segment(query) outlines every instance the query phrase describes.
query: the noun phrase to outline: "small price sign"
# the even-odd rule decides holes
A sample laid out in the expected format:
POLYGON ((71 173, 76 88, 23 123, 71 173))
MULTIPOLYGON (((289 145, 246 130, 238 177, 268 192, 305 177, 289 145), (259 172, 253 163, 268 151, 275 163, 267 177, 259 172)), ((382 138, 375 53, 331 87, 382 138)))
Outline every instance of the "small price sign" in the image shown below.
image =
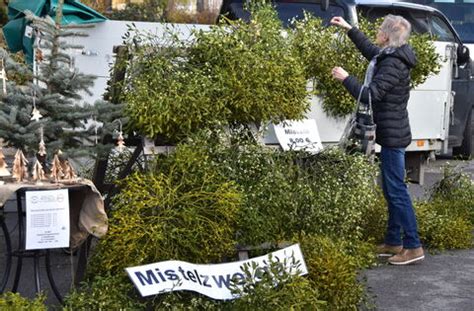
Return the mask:
POLYGON ((275 133, 279 143, 284 150, 305 150, 310 152, 317 153, 323 149, 322 143, 320 137, 316 122, 314 119, 306 119, 299 121, 285 121, 274 126, 275 133))

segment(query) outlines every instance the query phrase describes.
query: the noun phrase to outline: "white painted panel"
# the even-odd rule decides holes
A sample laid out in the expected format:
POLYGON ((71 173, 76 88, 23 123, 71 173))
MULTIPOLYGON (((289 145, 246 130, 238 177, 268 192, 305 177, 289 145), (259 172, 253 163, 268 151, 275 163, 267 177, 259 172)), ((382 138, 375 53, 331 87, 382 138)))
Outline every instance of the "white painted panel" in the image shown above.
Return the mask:
POLYGON ((456 48, 454 44, 446 42, 434 42, 435 47, 437 52, 440 56, 441 69, 439 74, 431 76, 422 84, 417 87, 416 90, 445 90, 450 92, 451 88, 451 82, 453 66, 453 55, 455 48, 456 48))
POLYGON ((439 139, 444 140, 446 137, 446 130, 444 125, 445 121, 445 114, 446 104, 449 100, 447 91, 411 91, 410 98, 408 105, 409 116, 413 139, 439 139))
POLYGON ((89 37, 77 37, 68 39, 68 42, 84 46, 83 51, 77 51, 72 54, 74 54, 76 67, 83 73, 96 75, 105 79, 96 81, 92 90, 94 95, 82 94, 85 101, 90 102, 100 99, 105 90, 106 82, 109 77, 109 69, 114 60, 113 47, 123 43, 123 37, 128 29, 128 25, 134 24, 137 29, 161 36, 167 27, 173 27, 180 33, 180 38, 185 39, 190 38, 192 29, 209 29, 209 25, 175 24, 169 24, 145 22, 137 22, 108 20, 104 22, 95 24, 93 28, 83 30, 89 37))

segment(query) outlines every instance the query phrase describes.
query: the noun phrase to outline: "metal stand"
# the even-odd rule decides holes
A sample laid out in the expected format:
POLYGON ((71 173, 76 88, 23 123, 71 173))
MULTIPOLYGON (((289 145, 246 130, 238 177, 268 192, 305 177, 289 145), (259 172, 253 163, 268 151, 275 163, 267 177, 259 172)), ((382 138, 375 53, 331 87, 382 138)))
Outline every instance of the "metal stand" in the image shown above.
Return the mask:
POLYGON ((12 257, 12 253, 11 242, 9 234, 8 229, 5 223, 3 214, 1 215, 0 216, 0 223, 4 236, 6 248, 6 261, 4 274, 2 278, 2 280, 0 284, 0 293, 1 295, 4 291, 6 287, 10 273, 11 269, 12 257))
MULTIPOLYGON (((111 201, 114 195, 118 193, 119 191, 118 187, 114 184, 109 184, 105 183, 105 179, 106 171, 108 163, 108 156, 105 158, 97 161, 96 164, 92 180, 98 189, 103 195, 107 194, 104 203, 105 208, 106 212, 108 212, 111 201)), ((144 151, 144 145, 141 137, 128 139, 125 145, 130 146, 134 146, 136 147, 133 153, 123 169, 119 173, 117 176, 117 180, 120 180, 131 174, 133 165, 137 163, 141 155, 144 151)), ((142 170, 144 169, 140 168, 142 170)))
POLYGON ((77 266, 74 279, 74 286, 79 287, 81 282, 84 280, 85 275, 88 262, 88 258, 92 241, 92 236, 90 235, 83 243, 80 247, 78 253, 78 257, 77 266))

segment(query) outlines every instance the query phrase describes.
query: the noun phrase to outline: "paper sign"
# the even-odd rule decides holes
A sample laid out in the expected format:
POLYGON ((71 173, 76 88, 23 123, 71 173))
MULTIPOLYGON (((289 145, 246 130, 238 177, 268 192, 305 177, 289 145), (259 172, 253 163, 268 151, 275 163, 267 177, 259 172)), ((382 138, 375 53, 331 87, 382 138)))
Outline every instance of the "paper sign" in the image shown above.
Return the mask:
POLYGON ((25 37, 30 38, 32 38, 33 34, 33 28, 30 26, 26 26, 25 29, 25 37))
POLYGON ((285 150, 304 150, 315 153, 320 152, 323 148, 316 122, 314 119, 306 119, 299 121, 288 121, 275 125, 274 126, 275 133, 281 147, 285 150))
MULTIPOLYGON (((243 261, 210 265, 194 264, 182 261, 166 261, 140 266, 126 268, 127 273, 142 296, 147 296, 174 291, 187 290, 197 292, 212 298, 222 300, 239 298, 232 294, 230 288, 231 280, 243 280, 244 278, 242 267, 245 263, 255 262, 258 266, 259 272, 253 275, 257 282, 262 273, 269 273, 267 268, 269 256, 267 255, 262 256, 243 261)), ((284 249, 271 253, 272 261, 277 261, 283 264, 287 258, 285 269, 288 273, 302 275, 307 274, 307 269, 299 245, 296 244, 284 249), (294 262, 298 262, 299 266, 296 268, 294 262)))
POLYGON ((36 191, 26 191, 26 242, 25 249, 29 250, 36 249, 44 249, 69 247, 70 235, 69 202, 68 192, 67 188, 58 190, 36 191))

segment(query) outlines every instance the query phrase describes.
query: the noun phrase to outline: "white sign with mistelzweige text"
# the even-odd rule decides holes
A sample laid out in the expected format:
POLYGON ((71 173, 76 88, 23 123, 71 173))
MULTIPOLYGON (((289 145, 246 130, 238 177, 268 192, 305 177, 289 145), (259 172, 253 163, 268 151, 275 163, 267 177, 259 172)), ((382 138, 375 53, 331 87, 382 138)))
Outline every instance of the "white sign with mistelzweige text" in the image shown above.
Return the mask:
POLYGON ((233 299, 237 298, 230 290, 232 280, 237 281, 243 280, 245 275, 242 269, 244 265, 253 263, 257 264, 260 271, 255 270, 254 277, 257 282, 263 273, 268 273, 269 257, 274 262, 285 264, 284 268, 288 273, 302 275, 307 274, 307 269, 299 245, 296 244, 284 249, 271 253, 271 257, 266 255, 242 261, 218 264, 194 264, 182 261, 166 261, 140 266, 126 268, 127 273, 142 296, 147 296, 174 291, 187 290, 197 292, 212 298, 222 300, 233 299))

